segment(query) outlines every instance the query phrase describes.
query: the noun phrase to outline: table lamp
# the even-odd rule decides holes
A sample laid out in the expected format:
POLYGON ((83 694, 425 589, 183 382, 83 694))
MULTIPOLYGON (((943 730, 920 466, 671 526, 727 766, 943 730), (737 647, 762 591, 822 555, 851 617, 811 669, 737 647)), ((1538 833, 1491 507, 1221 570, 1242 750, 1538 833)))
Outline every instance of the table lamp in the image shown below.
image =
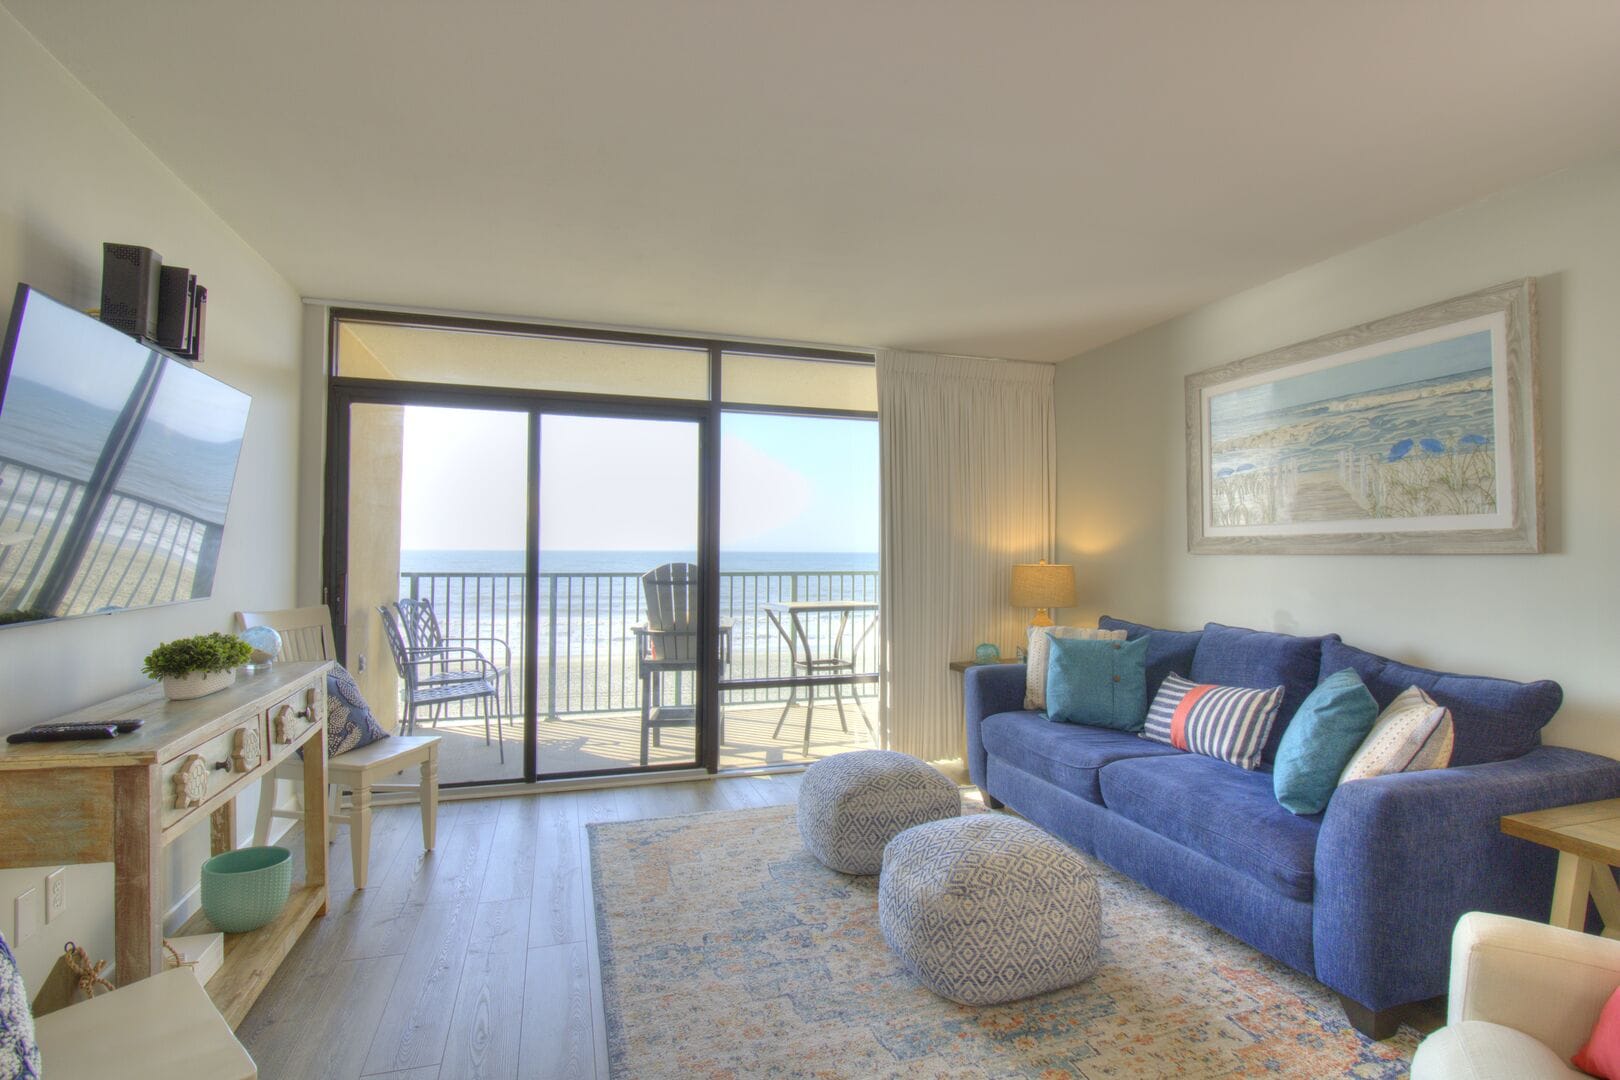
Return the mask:
POLYGON ((1033 627, 1051 626, 1052 622, 1048 609, 1072 606, 1076 599, 1073 566, 1068 564, 1050 564, 1043 560, 1037 564, 1015 564, 1012 569, 1011 606, 1022 608, 1036 608, 1036 613, 1029 625, 1033 627))

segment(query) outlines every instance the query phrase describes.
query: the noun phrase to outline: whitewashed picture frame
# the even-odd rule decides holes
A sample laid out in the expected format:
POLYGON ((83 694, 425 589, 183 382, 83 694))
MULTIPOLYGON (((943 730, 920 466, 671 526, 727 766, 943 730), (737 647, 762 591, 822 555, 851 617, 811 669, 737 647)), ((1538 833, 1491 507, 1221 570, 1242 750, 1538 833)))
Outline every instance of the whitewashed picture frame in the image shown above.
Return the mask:
POLYGON ((1538 419, 1534 280, 1525 278, 1190 375, 1186 380, 1189 551, 1196 553, 1311 554, 1435 554, 1540 553, 1544 544, 1540 440, 1538 419))

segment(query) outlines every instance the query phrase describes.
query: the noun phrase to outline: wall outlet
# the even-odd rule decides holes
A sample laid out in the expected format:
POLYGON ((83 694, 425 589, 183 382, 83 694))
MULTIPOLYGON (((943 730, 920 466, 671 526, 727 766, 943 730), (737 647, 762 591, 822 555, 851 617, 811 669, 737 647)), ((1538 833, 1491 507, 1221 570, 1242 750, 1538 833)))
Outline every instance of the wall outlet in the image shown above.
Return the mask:
POLYGON ((59 868, 45 877, 46 899, 46 909, 45 920, 48 925, 66 913, 67 903, 65 868, 59 868))
POLYGON ((362 674, 366 672, 367 668, 367 658, 365 653, 358 654, 357 673, 362 674))
POLYGON ((24 942, 37 933, 39 924, 38 907, 38 891, 31 888, 15 897, 15 939, 19 942, 24 942))

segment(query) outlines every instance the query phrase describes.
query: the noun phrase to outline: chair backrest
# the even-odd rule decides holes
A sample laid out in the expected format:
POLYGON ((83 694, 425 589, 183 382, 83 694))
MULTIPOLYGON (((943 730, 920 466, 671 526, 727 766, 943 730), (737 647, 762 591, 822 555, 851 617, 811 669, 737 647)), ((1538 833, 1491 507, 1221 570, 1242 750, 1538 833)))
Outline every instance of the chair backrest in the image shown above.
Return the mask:
POLYGON ((408 598, 397 601, 400 622, 409 646, 414 649, 436 648, 442 645, 444 640, 441 627, 431 602, 427 600, 413 600, 408 598))
POLYGON ((259 612, 240 611, 235 614, 241 629, 263 626, 279 631, 282 639, 281 659, 289 661, 315 661, 336 659, 330 611, 324 604, 301 608, 259 612))
POLYGON ((697 621, 699 579, 697 566, 689 563, 669 563, 649 571, 642 576, 648 630, 648 646, 654 658, 669 662, 696 661, 698 656, 697 621))
POLYGON ((646 572, 641 578, 645 597, 648 626, 654 631, 677 630, 687 631, 694 628, 696 619, 698 579, 698 567, 688 563, 669 563, 646 572))
POLYGON ((381 617, 385 637, 398 674, 405 683, 408 692, 414 692, 417 682, 417 668, 410 658, 410 652, 399 619, 390 605, 379 605, 376 609, 381 617))

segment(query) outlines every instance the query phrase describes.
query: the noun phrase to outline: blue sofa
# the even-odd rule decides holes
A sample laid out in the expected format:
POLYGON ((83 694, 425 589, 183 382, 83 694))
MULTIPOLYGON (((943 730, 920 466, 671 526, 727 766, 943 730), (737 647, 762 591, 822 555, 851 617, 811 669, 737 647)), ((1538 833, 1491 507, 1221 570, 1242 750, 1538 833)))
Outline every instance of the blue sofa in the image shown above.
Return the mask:
POLYGON ((1170 671, 1199 682, 1287 689, 1259 771, 1251 771, 1116 731, 1055 722, 1024 708, 1025 666, 1008 663, 970 668, 964 679, 969 773, 992 806, 1003 805, 1233 935, 1337 991, 1352 1025, 1376 1039, 1393 1034, 1405 1007, 1446 993, 1451 932, 1462 912, 1479 910, 1546 920, 1556 861, 1552 850, 1501 834, 1501 815, 1620 796, 1620 761, 1584 752, 1540 745, 1540 731, 1563 701, 1559 685, 1457 675, 1408 666, 1344 644, 1337 635, 1301 637, 1210 624, 1198 632, 1167 631, 1105 617, 1098 625, 1148 637, 1148 699, 1170 671), (1317 682, 1347 667, 1355 668, 1382 708, 1408 686, 1419 685, 1453 713, 1456 735, 1452 768, 1359 780, 1338 788, 1324 813, 1298 817, 1276 803, 1269 766, 1285 726, 1317 682))

